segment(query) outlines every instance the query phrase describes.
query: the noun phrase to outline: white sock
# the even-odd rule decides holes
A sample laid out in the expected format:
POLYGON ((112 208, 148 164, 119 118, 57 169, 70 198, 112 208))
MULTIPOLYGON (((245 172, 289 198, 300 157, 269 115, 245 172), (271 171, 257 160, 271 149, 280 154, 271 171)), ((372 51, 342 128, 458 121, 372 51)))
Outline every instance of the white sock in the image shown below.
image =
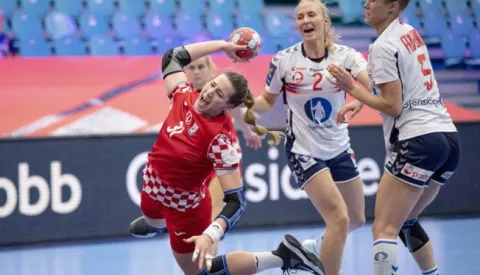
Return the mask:
POLYGON ((439 275, 439 272, 437 266, 434 267, 425 271, 422 271, 422 275, 439 275))
POLYGON ((397 261, 397 243, 396 239, 378 239, 374 242, 373 253, 374 263, 374 267, 375 275, 396 275, 398 270, 397 261))
POLYGON ((253 255, 254 255, 257 269, 257 272, 262 272, 262 271, 274 268, 279 268, 283 266, 283 260, 279 257, 270 252, 254 252, 253 255))

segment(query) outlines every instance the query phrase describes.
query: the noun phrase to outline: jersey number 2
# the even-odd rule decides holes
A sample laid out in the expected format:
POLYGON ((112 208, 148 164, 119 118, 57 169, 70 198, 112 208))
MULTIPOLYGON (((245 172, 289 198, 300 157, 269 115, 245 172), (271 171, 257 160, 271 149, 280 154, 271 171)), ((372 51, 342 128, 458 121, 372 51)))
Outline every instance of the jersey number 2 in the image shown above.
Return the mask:
POLYGON ((429 80, 425 80, 424 84, 429 92, 431 90, 433 86, 432 71, 430 68, 425 68, 425 64, 426 65, 428 66, 429 62, 426 59, 426 58, 425 54, 421 54, 417 56, 417 59, 421 66, 421 69, 422 73, 425 77, 429 77, 429 80))
POLYGON ((319 85, 323 78, 323 75, 319 72, 314 73, 313 75, 316 79, 316 80, 313 85, 313 91, 321 91, 322 89, 322 87, 319 87, 319 85))

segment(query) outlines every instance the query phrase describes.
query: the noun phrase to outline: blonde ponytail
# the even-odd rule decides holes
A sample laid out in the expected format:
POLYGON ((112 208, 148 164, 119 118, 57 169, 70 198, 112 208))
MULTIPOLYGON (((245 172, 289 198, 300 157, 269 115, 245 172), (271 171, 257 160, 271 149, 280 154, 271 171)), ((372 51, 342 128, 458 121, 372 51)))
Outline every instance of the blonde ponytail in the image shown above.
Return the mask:
POLYGON ((254 130, 256 134, 260 136, 264 136, 268 134, 271 136, 271 139, 268 141, 269 145, 274 146, 279 145, 281 140, 281 135, 282 137, 283 133, 279 131, 269 131, 265 128, 262 126, 256 124, 256 116, 252 109, 254 105, 254 100, 253 96, 249 90, 247 96, 243 102, 244 104, 247 108, 246 112, 244 114, 244 120, 247 124, 252 125, 254 130))

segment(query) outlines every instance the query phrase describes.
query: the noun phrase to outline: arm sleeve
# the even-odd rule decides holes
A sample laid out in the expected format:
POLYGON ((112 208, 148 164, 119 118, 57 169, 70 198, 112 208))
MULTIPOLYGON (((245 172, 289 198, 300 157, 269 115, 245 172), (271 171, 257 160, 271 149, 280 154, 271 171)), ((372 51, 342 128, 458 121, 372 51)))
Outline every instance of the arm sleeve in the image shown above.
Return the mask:
POLYGON ((232 139, 228 136, 224 134, 220 134, 215 136, 210 145, 208 151, 208 158, 212 163, 217 175, 225 174, 231 172, 237 171, 241 158, 235 147, 232 143, 232 139))
POLYGON ((399 75, 398 60, 398 52, 396 48, 392 45, 387 43, 379 43, 372 48, 370 55, 372 66, 371 71, 372 78, 375 84, 379 84, 391 82, 400 79, 399 75))
POLYGON ((360 72, 366 70, 367 68, 367 62, 364 57, 361 53, 353 49, 349 49, 347 53, 347 54, 345 62, 345 68, 350 70, 352 76, 356 78, 360 72))
POLYGON ((274 94, 278 94, 282 91, 283 83, 283 74, 281 65, 282 59, 282 52, 279 52, 272 60, 270 64, 269 71, 269 72, 266 79, 265 88, 267 92, 274 94))

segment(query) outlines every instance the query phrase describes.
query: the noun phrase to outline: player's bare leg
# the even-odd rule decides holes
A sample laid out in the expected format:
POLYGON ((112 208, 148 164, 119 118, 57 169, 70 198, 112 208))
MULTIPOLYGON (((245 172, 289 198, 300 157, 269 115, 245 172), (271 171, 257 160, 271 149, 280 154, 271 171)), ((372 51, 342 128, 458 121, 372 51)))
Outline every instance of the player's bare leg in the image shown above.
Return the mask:
POLYGON ((237 251, 215 257, 206 257, 205 265, 208 269, 198 270, 198 262, 192 262, 193 253, 187 254, 182 254, 174 253, 175 258, 186 275, 230 274, 235 275, 255 274, 266 270, 280 268, 284 271, 293 270, 299 270, 308 271, 317 275, 325 275, 322 264, 315 255, 306 251, 298 241, 292 235, 286 235, 284 240, 274 251, 258 252, 237 251))
POLYGON ((374 252, 374 265, 375 275, 387 275, 396 274, 398 267, 396 260, 397 250, 397 238, 404 222, 422 194, 423 188, 411 185, 401 181, 385 171, 382 177, 377 194, 375 209, 375 219, 373 224, 374 252))
MULTIPOLYGON (((365 223, 365 203, 363 191, 363 181, 358 177, 348 182, 337 183, 336 185, 340 192, 347 206, 349 219, 350 220, 349 227, 349 232, 350 232, 364 225, 365 223)), ((315 239, 307 239, 301 243, 308 251, 314 253, 319 257, 320 246, 321 244, 321 238, 315 239)))
POLYGON ((442 186, 435 181, 431 180, 429 186, 424 189, 423 193, 410 213, 402 228, 401 236, 402 240, 409 246, 408 249, 411 250, 412 255, 423 274, 436 275, 438 274, 437 266, 435 261, 433 248, 427 234, 420 225, 418 221, 418 217, 423 211, 436 197, 441 187, 442 186))
MULTIPOLYGON (((212 199, 212 220, 214 220, 219 214, 223 208, 225 204, 223 200, 224 196, 223 189, 222 189, 217 177, 214 177, 209 184, 209 192, 212 199)), ((210 252, 212 256, 218 255, 217 254, 218 248, 218 244, 214 244, 211 251, 210 252)))
POLYGON ((347 207, 338 188, 335 184, 330 173, 329 168, 318 173, 308 182, 304 185, 304 189, 315 207, 325 221, 326 227, 323 236, 323 240, 321 244, 320 255, 325 268, 326 274, 333 275, 338 275, 340 271, 344 248, 349 228, 349 220, 347 207))

